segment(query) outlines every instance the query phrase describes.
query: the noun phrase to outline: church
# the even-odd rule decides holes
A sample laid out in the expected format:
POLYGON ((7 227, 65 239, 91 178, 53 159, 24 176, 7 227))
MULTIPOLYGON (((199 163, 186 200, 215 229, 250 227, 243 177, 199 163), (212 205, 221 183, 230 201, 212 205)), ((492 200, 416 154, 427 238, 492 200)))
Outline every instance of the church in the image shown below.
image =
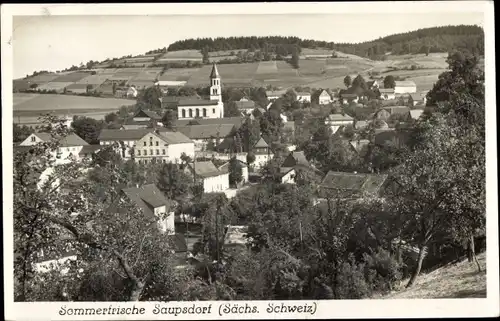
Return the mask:
POLYGON ((221 77, 214 62, 210 77, 210 99, 182 99, 177 103, 178 119, 189 119, 200 118, 205 119, 224 118, 224 111, 222 99, 221 84, 221 77))

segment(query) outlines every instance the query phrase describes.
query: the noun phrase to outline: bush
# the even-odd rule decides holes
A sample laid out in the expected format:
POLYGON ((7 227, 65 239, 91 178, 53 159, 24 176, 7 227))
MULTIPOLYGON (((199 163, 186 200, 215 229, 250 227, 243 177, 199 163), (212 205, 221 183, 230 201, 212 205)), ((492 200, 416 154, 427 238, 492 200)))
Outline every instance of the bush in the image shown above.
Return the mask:
POLYGON ((363 253, 363 260, 365 264, 365 278, 368 284, 370 284, 372 291, 383 292, 391 291, 394 283, 402 279, 402 264, 397 261, 389 252, 381 248, 380 247, 377 251, 371 254, 363 253))
POLYGON ((357 264, 352 257, 348 262, 343 263, 338 273, 337 286, 336 291, 339 297, 336 299, 360 299, 365 298, 370 296, 372 292, 369 285, 365 279, 365 267, 364 263, 357 264))

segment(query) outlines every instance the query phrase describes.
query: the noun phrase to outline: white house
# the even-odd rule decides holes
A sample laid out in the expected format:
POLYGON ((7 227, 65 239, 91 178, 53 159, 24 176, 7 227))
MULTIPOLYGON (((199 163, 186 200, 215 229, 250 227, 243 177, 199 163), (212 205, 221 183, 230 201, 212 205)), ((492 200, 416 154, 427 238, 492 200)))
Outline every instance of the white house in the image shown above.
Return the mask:
POLYGON ((274 156, 274 155, 266 141, 265 141, 262 136, 253 147, 253 151, 255 156, 254 167, 256 168, 260 168, 266 165, 274 156))
POLYGON ((142 128, 140 129, 102 129, 98 138, 101 145, 106 146, 111 145, 115 143, 119 144, 117 151, 123 159, 129 159, 133 155, 132 153, 137 141, 144 137, 148 133, 153 131, 153 129, 142 128))
POLYGON ((298 92, 296 93, 297 97, 297 101, 302 102, 311 102, 311 94, 307 92, 298 92))
POLYGON ((329 126, 331 128, 333 135, 341 126, 345 126, 350 124, 353 125, 354 121, 354 119, 350 116, 346 114, 330 114, 325 120, 325 125, 329 126))
POLYGON ((176 204, 173 200, 168 200, 160 190, 153 183, 139 187, 133 187, 122 189, 122 193, 135 204, 135 205, 143 210, 144 215, 151 216, 155 216, 160 218, 158 225, 162 232, 168 235, 175 235, 175 212, 176 204))
POLYGON ((210 99, 182 99, 177 102, 178 119, 209 118, 224 118, 224 106, 222 101, 221 84, 221 77, 214 62, 210 78, 210 99))
POLYGON ((39 143, 45 143, 57 140, 59 144, 58 149, 50 153, 56 160, 56 164, 60 163, 64 163, 73 160, 79 160, 80 158, 79 154, 83 147, 89 144, 76 134, 71 133, 66 136, 61 138, 57 138, 53 137, 50 133, 33 133, 27 137, 24 141, 19 144, 19 146, 31 146, 35 145, 39 143))
POLYGON ((210 161, 205 161, 199 162, 197 161, 192 163, 185 167, 185 172, 189 174, 194 175, 195 180, 201 180, 202 182, 204 193, 222 192, 229 189, 229 172, 225 169, 219 169, 210 161))
POLYGON ((157 130, 149 132, 136 142, 134 150, 134 160, 140 164, 146 164, 151 162, 174 163, 180 163, 182 154, 194 159, 195 151, 194 142, 183 134, 179 132, 157 130))
POLYGON ((379 82, 378 84, 377 80, 372 80, 374 81, 370 81, 366 82, 368 89, 372 90, 380 88, 379 87, 379 82))
POLYGON ((387 100, 393 100, 396 98, 394 88, 386 88, 382 89, 379 89, 380 95, 380 99, 387 100))
POLYGON ((427 102, 427 99, 425 94, 419 93, 410 93, 409 95, 411 98, 414 107, 419 106, 425 106, 427 102))
MULTIPOLYGON (((248 182, 248 175, 249 177, 248 171, 248 167, 247 163, 242 161, 238 159, 236 159, 237 163, 238 161, 242 169, 242 184, 248 182)), ((221 171, 225 171, 229 172, 229 168, 230 162, 226 162, 226 163, 219 167, 220 172, 221 171)))
POLYGON ((331 95, 325 90, 322 90, 322 91, 319 96, 319 104, 321 105, 325 105, 329 104, 333 102, 331 95))
POLYGON ((280 170, 280 179, 282 184, 295 184, 296 171, 295 170, 293 167, 281 167, 280 170))
POLYGON ((412 93, 416 93, 417 89, 417 88, 416 84, 412 81, 396 81, 395 84, 396 84, 394 90, 395 94, 401 94, 412 93))

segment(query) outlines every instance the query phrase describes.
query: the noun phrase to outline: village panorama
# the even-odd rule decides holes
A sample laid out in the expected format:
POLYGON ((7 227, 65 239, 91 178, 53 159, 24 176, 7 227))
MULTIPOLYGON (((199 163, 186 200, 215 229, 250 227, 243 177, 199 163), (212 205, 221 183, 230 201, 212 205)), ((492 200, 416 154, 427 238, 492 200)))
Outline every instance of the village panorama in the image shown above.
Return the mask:
POLYGON ((147 301, 449 298, 486 297, 484 30, 473 24, 421 29, 358 43, 340 43, 280 36, 184 39, 142 54, 86 62, 56 71, 40 70, 13 81, 13 153, 14 281, 15 301, 147 301))

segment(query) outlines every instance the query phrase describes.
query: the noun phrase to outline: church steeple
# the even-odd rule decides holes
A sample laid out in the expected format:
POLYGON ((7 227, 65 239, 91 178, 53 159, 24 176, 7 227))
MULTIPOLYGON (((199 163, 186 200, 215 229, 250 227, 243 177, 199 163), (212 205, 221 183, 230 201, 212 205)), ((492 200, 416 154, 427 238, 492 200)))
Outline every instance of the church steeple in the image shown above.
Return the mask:
POLYGON ((213 67, 210 76, 210 86, 211 84, 210 91, 210 99, 213 100, 217 100, 220 102, 222 102, 220 75, 217 68, 215 63, 214 62, 213 67))

